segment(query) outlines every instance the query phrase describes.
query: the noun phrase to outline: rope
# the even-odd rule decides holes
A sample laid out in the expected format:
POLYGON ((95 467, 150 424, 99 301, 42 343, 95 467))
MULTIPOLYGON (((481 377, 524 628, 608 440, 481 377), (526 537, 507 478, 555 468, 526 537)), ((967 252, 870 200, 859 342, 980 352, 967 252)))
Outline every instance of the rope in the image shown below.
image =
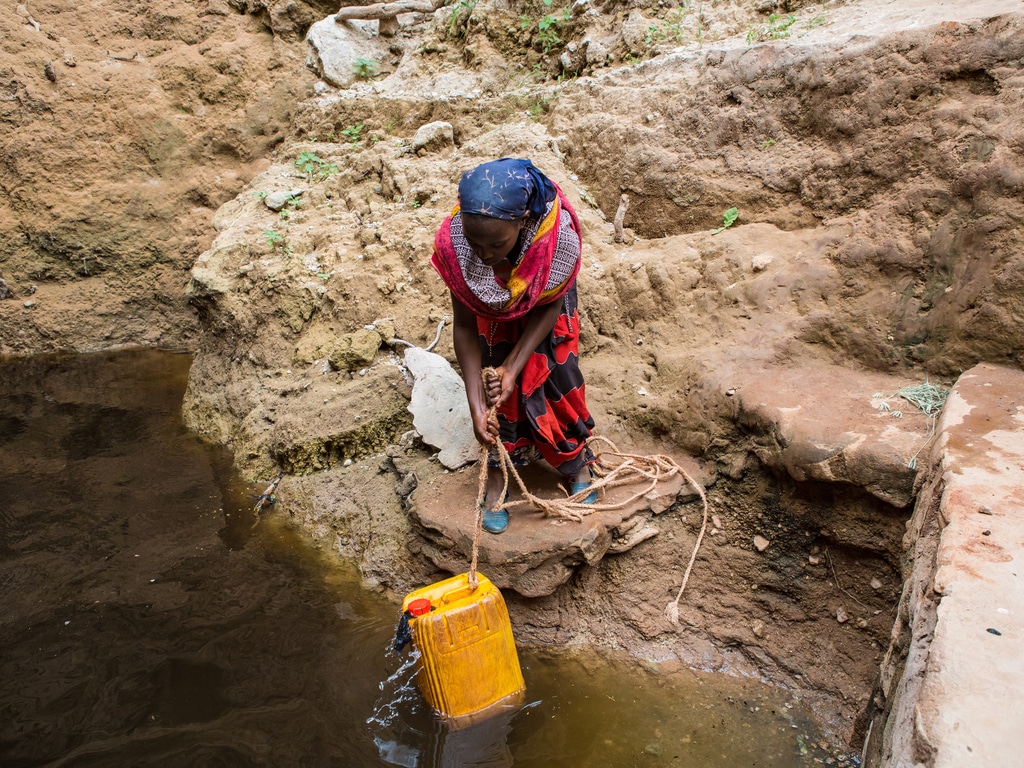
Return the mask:
MULTIPOLYGON (((501 440, 495 442, 504 484, 498 498, 504 498, 508 491, 510 474, 522 492, 523 500, 505 502, 504 508, 528 507, 542 510, 546 516, 581 522, 583 518, 596 512, 612 511, 624 508, 652 491, 660 482, 679 475, 696 490, 703 503, 703 521, 676 597, 665 609, 666 618, 674 625, 678 625, 678 606, 686 586, 707 526, 709 507, 704 489, 671 457, 664 455, 643 456, 623 453, 608 438, 594 435, 587 440, 598 461, 590 466, 596 479, 590 486, 563 499, 545 499, 533 495, 526 486, 501 440), (648 481, 645 487, 620 502, 605 502, 583 503, 595 490, 603 500, 608 489, 634 484, 644 480, 648 481), (598 444, 607 445, 606 451, 594 450, 598 444)), ((482 446, 476 506, 477 510, 469 575, 469 587, 474 591, 477 586, 477 565, 487 478, 488 446, 482 446)), ((481 373, 486 388, 488 381, 497 374, 494 368, 485 368, 481 373)), ((488 421, 496 416, 497 406, 492 406, 488 413, 488 421)))

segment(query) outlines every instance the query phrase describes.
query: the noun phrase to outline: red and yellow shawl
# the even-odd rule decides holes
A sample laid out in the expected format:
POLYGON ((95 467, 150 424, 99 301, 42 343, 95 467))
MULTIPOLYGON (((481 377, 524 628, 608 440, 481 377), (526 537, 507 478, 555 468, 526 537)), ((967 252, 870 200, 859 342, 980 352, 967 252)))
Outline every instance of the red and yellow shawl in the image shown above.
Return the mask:
POLYGON ((575 263, 569 264, 566 258, 566 228, 562 216, 568 212, 571 231, 582 245, 581 232, 578 217, 560 189, 556 185, 557 199, 543 219, 507 281, 503 283, 466 247, 457 250, 453 240, 452 219, 460 211, 457 205, 436 233, 434 250, 430 262, 456 298, 479 317, 500 321, 514 320, 526 315, 535 307, 559 300, 572 285, 580 268, 579 248, 575 252, 575 263), (486 295, 492 301, 484 301, 486 295))

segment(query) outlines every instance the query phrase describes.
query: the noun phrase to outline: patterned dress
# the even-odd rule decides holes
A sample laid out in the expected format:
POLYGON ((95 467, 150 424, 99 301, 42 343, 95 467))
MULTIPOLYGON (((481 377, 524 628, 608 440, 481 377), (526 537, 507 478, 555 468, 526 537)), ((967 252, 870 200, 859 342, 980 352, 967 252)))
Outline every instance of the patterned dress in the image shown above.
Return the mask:
MULTIPOLYGON (((503 282, 477 257, 463 235, 461 217, 457 209, 438 233, 432 263, 458 299, 463 300, 476 316, 483 367, 498 367, 505 361, 525 329, 535 306, 559 302, 562 309, 550 334, 537 346, 516 382, 515 390, 498 410, 499 435, 514 464, 522 466, 536 459, 538 455, 566 476, 573 476, 595 459, 585 442, 595 426, 585 400, 585 383, 579 367, 579 322, 575 281, 580 262, 581 248, 578 220, 561 193, 548 206, 544 216, 528 219, 519 241, 509 259, 513 267, 512 276, 503 282), (537 248, 544 248, 543 264, 521 274, 519 269, 537 261, 537 248)), ((496 453, 492 451, 489 464, 498 466, 496 453)))

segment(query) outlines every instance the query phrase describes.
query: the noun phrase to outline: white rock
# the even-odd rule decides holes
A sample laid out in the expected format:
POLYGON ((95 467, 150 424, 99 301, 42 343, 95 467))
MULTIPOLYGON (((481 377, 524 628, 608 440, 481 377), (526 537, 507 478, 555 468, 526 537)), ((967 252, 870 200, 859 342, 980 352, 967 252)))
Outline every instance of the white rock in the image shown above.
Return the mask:
POLYGON ((754 545, 759 552, 762 552, 766 550, 770 544, 770 541, 760 535, 756 535, 753 540, 754 545))
POLYGON ((413 415, 413 424, 425 443, 439 449, 438 460, 451 470, 465 465, 480 457, 480 447, 475 438, 463 381, 447 361, 439 355, 414 347, 404 352, 404 364, 413 378, 412 396, 408 409, 413 415))
POLYGON ((754 272, 759 272, 765 270, 772 262, 774 257, 770 252, 764 252, 753 257, 751 266, 754 272))
POLYGON ((385 60, 389 55, 388 44, 375 34, 377 22, 353 20, 337 23, 332 15, 311 26, 306 39, 309 49, 306 65, 330 85, 340 88, 346 88, 357 81, 359 60, 377 62, 385 60))
POLYGON ((417 152, 421 149, 427 152, 434 152, 454 145, 454 130, 452 124, 444 121, 435 121, 421 126, 414 135, 411 146, 413 152, 417 152))

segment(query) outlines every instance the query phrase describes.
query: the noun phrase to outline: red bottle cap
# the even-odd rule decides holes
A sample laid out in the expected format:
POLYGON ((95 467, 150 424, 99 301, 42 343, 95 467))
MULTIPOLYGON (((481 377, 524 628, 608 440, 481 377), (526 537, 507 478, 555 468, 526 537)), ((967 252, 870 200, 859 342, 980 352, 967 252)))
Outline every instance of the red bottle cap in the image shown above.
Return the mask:
POLYGON ((407 606, 407 610, 412 617, 417 617, 430 612, 432 610, 432 606, 429 600, 425 598, 420 598, 410 602, 407 606))

